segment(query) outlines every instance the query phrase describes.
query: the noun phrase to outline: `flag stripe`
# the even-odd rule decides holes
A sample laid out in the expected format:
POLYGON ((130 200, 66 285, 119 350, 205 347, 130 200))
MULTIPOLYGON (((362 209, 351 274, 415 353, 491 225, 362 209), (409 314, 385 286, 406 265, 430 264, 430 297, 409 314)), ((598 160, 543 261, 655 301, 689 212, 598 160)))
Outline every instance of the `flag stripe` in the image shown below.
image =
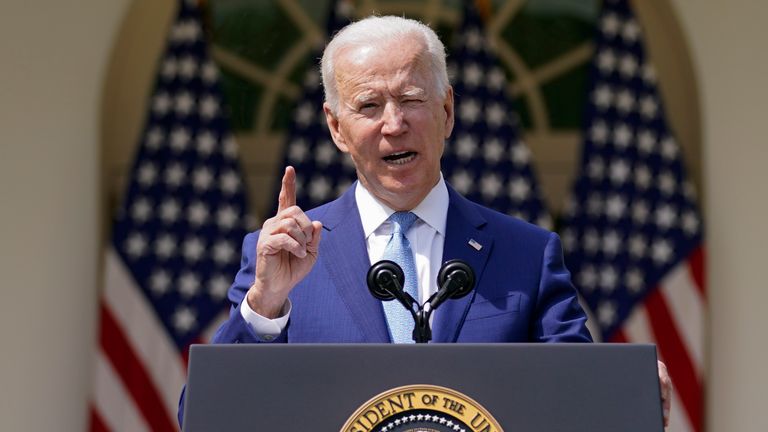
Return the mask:
POLYGON ((89 409, 89 414, 90 418, 89 421, 91 425, 91 430, 94 432, 108 432, 108 428, 99 414, 98 410, 94 407, 92 405, 89 409))
POLYGON ((90 424, 93 431, 98 427, 102 427, 106 430, 120 431, 124 430, 133 431, 146 431, 150 430, 136 405, 110 363, 102 351, 98 351, 95 363, 95 376, 94 401, 93 406, 96 412, 90 417, 99 422, 90 424))
POLYGON ((139 359, 160 392, 162 404, 169 413, 175 413, 177 409, 179 394, 185 382, 185 364, 156 316, 151 310, 151 306, 138 288, 114 249, 109 248, 105 259, 107 286, 103 295, 106 305, 124 333, 134 353, 139 359))
POLYGON ((681 396, 677 387, 673 387, 673 391, 671 397, 670 409, 671 413, 669 420, 669 425, 666 431, 690 431, 695 430, 692 425, 689 418, 685 413, 685 410, 683 406, 681 396))
POLYGON ((690 266, 685 262, 675 267, 662 281, 661 285, 662 293, 671 313, 670 317, 684 342, 686 350, 691 357, 696 375, 701 376, 704 369, 704 338, 703 334, 704 328, 704 306, 696 284, 690 272, 690 266))
POLYGON ((625 335, 623 342, 636 343, 655 343, 655 339, 653 336, 651 327, 649 321, 648 313, 645 307, 637 307, 630 316, 625 324, 621 333, 625 335))
POLYGON ((660 352, 666 363, 671 377, 680 394, 685 411, 695 430, 701 430, 702 407, 701 402, 701 386, 690 357, 676 328, 669 309, 659 289, 655 289, 649 294, 646 302, 651 319, 650 324, 660 352))
POLYGON ((699 246, 692 252, 689 258, 689 264, 691 268, 692 276, 695 282, 695 286, 699 291, 702 299, 706 299, 705 271, 704 272, 706 255, 703 246, 699 246))
POLYGON ((169 431, 176 430, 172 415, 164 407, 164 403, 153 382, 142 363, 132 350, 126 337, 107 307, 102 304, 101 311, 101 333, 100 342, 106 356, 114 366, 115 370, 120 377, 128 392, 136 403, 142 414, 152 426, 154 430, 165 430, 169 431))

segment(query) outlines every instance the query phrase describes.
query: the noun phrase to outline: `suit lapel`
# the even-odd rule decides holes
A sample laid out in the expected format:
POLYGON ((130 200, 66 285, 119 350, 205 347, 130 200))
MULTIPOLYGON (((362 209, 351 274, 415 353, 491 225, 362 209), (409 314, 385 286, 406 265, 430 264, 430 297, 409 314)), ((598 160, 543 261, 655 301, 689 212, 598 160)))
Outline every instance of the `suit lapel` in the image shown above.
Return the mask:
POLYGON ((358 324, 366 342, 386 343, 390 341, 382 306, 380 301, 374 298, 367 290, 366 275, 371 264, 368 255, 362 226, 354 195, 355 184, 337 200, 329 204, 326 213, 320 217, 325 231, 320 243, 320 251, 322 259, 334 285, 354 319, 358 324))
POLYGON ((446 301, 435 313, 433 321, 433 342, 455 342, 471 302, 479 285, 482 281, 482 275, 489 255, 493 245, 493 238, 482 231, 486 222, 476 209, 474 204, 467 200, 449 187, 449 206, 446 225, 446 235, 443 252, 443 262, 453 259, 460 259, 466 261, 475 272, 476 280, 476 286, 470 294, 460 299, 446 301))

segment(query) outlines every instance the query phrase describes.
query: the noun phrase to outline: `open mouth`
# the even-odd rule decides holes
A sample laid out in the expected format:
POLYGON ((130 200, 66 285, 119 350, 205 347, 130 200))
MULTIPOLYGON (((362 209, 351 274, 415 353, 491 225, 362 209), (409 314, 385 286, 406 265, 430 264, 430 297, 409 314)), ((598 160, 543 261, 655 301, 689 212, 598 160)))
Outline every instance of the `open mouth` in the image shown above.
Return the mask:
POLYGON ((384 161, 390 164, 400 165, 405 164, 415 159, 418 153, 410 151, 400 152, 394 153, 384 157, 383 158, 384 161))

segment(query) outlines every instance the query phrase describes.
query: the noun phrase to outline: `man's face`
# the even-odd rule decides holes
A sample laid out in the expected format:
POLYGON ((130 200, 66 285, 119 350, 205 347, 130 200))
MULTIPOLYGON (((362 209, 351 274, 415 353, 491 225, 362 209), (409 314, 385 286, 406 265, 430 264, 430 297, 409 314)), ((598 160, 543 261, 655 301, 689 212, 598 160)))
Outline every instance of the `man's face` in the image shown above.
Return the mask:
POLYGON ((335 116, 328 105, 324 105, 325 115, 334 141, 340 150, 350 155, 356 167, 359 181, 375 196, 395 210, 411 210, 424 198, 439 180, 440 164, 445 139, 450 135, 453 125, 453 94, 451 88, 444 94, 437 94, 433 74, 429 69, 423 43, 418 37, 378 45, 348 48, 336 53, 335 78, 339 96, 339 107, 335 116))

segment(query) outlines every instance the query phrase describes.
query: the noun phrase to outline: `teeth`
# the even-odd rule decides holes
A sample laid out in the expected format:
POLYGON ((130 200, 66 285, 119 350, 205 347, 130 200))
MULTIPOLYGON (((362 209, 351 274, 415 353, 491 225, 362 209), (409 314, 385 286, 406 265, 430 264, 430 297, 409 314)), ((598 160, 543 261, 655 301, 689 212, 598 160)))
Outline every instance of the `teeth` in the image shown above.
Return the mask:
POLYGON ((400 165, 405 164, 413 160, 416 156, 415 152, 406 151, 404 152, 395 153, 385 157, 384 159, 387 163, 392 164, 400 165))

